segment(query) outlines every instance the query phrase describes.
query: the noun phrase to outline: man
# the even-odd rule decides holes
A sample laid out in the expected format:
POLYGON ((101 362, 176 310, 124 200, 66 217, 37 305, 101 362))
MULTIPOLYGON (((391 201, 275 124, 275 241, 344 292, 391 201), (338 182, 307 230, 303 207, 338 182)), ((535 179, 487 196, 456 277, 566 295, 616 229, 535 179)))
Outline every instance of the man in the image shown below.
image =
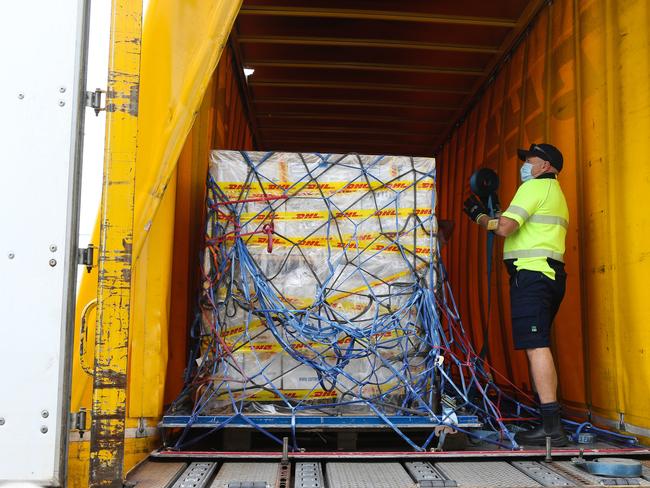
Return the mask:
POLYGON ((521 184, 507 210, 492 220, 483 204, 474 195, 465 201, 464 210, 470 218, 481 226, 505 238, 503 257, 510 276, 510 293, 514 349, 526 349, 532 378, 541 403, 542 425, 536 429, 517 434, 519 444, 544 445, 546 436, 551 436, 552 446, 563 446, 569 443, 561 424, 560 407, 557 401, 557 375, 550 347, 550 337, 551 325, 565 293, 566 274, 564 270, 563 258, 569 216, 565 198, 556 176, 563 168, 563 156, 557 148, 549 144, 532 144, 528 150, 518 149, 518 156, 524 162, 520 170, 521 184))

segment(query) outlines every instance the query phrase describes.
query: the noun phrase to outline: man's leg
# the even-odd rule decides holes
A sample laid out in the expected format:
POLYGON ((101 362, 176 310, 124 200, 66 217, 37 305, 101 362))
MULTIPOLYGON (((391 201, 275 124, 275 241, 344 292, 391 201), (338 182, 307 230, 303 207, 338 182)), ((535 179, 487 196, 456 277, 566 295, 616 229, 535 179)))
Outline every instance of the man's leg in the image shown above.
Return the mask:
POLYGON ((542 425, 536 429, 518 434, 517 439, 521 444, 544 445, 546 436, 551 436, 553 446, 563 446, 567 444, 567 439, 561 423, 560 412, 560 406, 557 402, 557 375, 552 354, 549 347, 526 349, 529 361, 531 373, 540 401, 540 408, 542 416, 542 425))
POLYGON ((550 348, 545 347, 541 348, 529 349, 526 350, 536 391, 542 404, 552 403, 557 401, 557 375, 553 357, 550 348))

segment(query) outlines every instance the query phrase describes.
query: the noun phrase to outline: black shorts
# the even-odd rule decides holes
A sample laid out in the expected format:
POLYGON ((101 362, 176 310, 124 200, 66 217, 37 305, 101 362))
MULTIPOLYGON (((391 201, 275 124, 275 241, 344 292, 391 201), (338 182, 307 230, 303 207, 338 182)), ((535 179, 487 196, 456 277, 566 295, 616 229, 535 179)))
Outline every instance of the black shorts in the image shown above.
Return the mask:
POLYGON ((507 263, 510 274, 510 293, 514 349, 528 349, 550 347, 551 327, 565 293, 566 281, 566 275, 563 264, 557 261, 549 260, 549 264, 555 270, 556 280, 551 279, 542 273, 537 271, 521 270, 517 271, 511 263, 507 263))

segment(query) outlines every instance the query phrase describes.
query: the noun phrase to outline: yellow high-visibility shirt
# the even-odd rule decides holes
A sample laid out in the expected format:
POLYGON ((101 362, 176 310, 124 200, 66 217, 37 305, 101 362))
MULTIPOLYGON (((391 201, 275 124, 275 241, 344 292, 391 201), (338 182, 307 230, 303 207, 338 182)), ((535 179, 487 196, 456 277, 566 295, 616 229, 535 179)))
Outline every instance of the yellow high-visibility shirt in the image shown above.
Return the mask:
POLYGON ((569 214, 566 200, 558 181, 554 178, 544 177, 526 181, 518 189, 510 205, 502 215, 516 221, 519 225, 519 229, 505 238, 503 260, 515 259, 514 264, 517 270, 523 269, 542 272, 551 279, 555 279, 555 272, 548 263, 547 257, 564 263, 565 240, 569 222, 569 214))

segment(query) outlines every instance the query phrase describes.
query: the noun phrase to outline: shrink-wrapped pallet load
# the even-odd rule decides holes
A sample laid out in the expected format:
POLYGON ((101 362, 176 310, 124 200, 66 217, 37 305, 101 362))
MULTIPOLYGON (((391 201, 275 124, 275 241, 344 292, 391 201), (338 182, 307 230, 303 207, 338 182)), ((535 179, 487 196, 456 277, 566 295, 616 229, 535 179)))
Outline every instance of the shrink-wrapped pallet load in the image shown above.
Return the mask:
POLYGON ((332 415, 378 411, 395 414, 426 401, 431 382, 431 355, 437 336, 422 328, 422 288, 432 289, 436 284, 435 265, 437 257, 434 159, 389 156, 213 151, 209 170, 206 245, 203 258, 202 329, 206 342, 200 368, 203 412, 215 414, 237 411, 271 413, 298 412, 332 415))

